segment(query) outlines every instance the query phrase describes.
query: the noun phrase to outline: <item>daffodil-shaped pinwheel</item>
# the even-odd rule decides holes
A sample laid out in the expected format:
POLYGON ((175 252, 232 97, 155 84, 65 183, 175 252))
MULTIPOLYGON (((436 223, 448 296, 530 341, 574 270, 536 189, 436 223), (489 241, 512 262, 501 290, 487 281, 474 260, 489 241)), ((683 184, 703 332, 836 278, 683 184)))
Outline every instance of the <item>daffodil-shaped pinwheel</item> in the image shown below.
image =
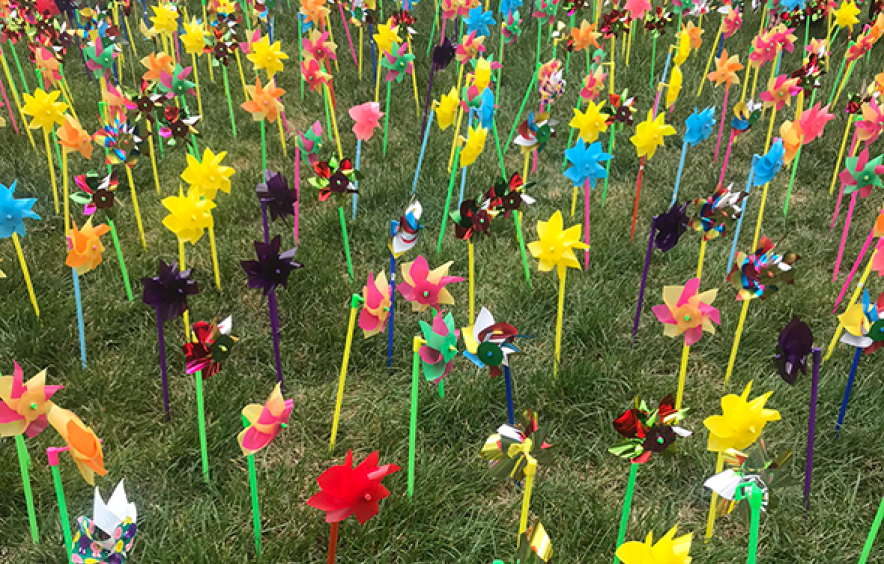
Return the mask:
POLYGON ((407 52, 408 44, 406 43, 399 44, 393 43, 390 51, 384 53, 384 58, 380 63, 387 71, 385 79, 388 83, 394 80, 401 83, 405 76, 414 72, 413 63, 415 56, 407 52))
POLYGON ((305 57, 301 64, 301 70, 305 80, 312 91, 318 91, 331 82, 331 75, 325 71, 320 63, 315 59, 311 57, 305 57))
POLYGON ((655 543, 653 537, 653 531, 649 532, 647 536, 643 542, 635 541, 626 542, 616 549, 616 557, 626 564, 690 564, 692 559, 689 555, 692 541, 692 533, 676 538, 677 524, 655 543))
POLYGON ((771 79, 768 83, 768 90, 759 95, 765 107, 773 107, 776 111, 780 111, 787 105, 791 105, 792 97, 797 95, 802 89, 798 86, 799 78, 790 78, 786 75, 781 75, 771 79))
POLYGON ((590 187, 594 187, 597 180, 607 178, 607 170, 601 163, 611 160, 612 156, 602 150, 602 145, 599 141, 589 144, 578 140, 575 146, 565 150, 565 157, 573 165, 565 171, 564 175, 571 180, 575 187, 582 187, 588 180, 590 187))
POLYGON ((13 182, 9 188, 0 183, 0 239, 9 238, 16 234, 21 237, 25 237, 26 231, 23 221, 26 218, 40 220, 40 216, 31 210, 36 201, 36 198, 14 198, 13 196, 16 186, 16 182, 13 182))
POLYGON ((717 87, 724 84, 728 89, 731 85, 741 83, 737 73, 744 68, 742 64, 740 64, 738 55, 728 56, 727 50, 723 50, 720 57, 716 61, 716 69, 707 75, 708 80, 713 81, 717 87))
POLYGON ((722 414, 710 416, 703 421, 710 433, 707 445, 707 450, 715 452, 724 452, 729 449, 744 450, 758 439, 767 423, 781 420, 778 410, 766 409, 765 405, 773 392, 769 392, 753 399, 749 400, 752 385, 751 381, 740 395, 729 394, 721 398, 722 414))
POLYGON ((429 381, 439 386, 440 395, 444 394, 442 380, 450 373, 452 361, 458 355, 457 342, 460 332, 456 329, 452 313, 436 312, 431 324, 421 321, 419 322, 424 342, 418 351, 425 378, 429 381))
POLYGON ((156 53, 149 53, 147 57, 142 58, 140 62, 147 70, 142 74, 142 80, 152 83, 159 81, 163 72, 171 73, 174 68, 174 58, 162 52, 156 53))
POLYGON ((294 408, 294 400, 284 398, 281 391, 281 386, 278 382, 265 404, 249 404, 242 410, 242 414, 249 424, 247 428, 240 432, 237 438, 244 456, 250 456, 268 446, 287 425, 294 408))
POLYGON ((387 23, 377 25, 377 30, 373 37, 376 44, 378 46, 382 53, 387 54, 392 52, 394 44, 402 43, 402 40, 398 34, 398 27, 389 22, 387 23))
POLYGON ((741 301, 758 297, 763 299, 779 290, 780 284, 794 284, 794 275, 793 266, 800 258, 795 252, 789 252, 779 256, 773 252, 775 245, 768 237, 762 236, 755 251, 751 255, 741 252, 736 253, 734 264, 727 277, 728 281, 739 290, 737 299, 741 301))
POLYGON ((279 41, 275 42, 271 44, 269 37, 266 35, 259 40, 251 44, 251 52, 246 56, 253 64, 255 71, 262 69, 267 73, 268 78, 273 78, 277 72, 283 71, 283 61, 288 59, 288 55, 281 50, 279 41))
POLYGON ((670 125, 665 124, 663 111, 654 118, 652 111, 649 111, 646 120, 636 126, 636 133, 629 139, 636 148, 638 156, 652 158, 655 153, 657 148, 663 146, 665 137, 675 134, 675 129, 670 125))
POLYGON ((246 86, 250 99, 240 106, 251 114, 254 121, 268 120, 269 122, 274 123, 283 109, 283 104, 278 100, 286 91, 276 87, 275 79, 271 79, 265 87, 261 85, 260 78, 256 76, 255 86, 250 85, 246 86))
POLYGON ((700 112, 696 110, 686 119, 686 130, 684 138, 687 143, 691 146, 695 146, 707 138, 713 133, 715 121, 714 112, 714 107, 709 107, 700 112))
POLYGON ((596 29, 596 24, 590 24, 585 18, 581 23, 580 27, 571 27, 570 34, 569 44, 576 53, 588 49, 591 45, 597 49, 601 48, 597 40, 602 36, 596 29))
POLYGON ((482 37, 490 35, 489 27, 495 25, 495 21, 491 11, 483 11, 482 6, 477 4, 476 6, 470 9, 467 17, 463 20, 467 27, 467 33, 476 33, 477 36, 482 37))
POLYGON ((480 125, 469 129, 467 138, 460 137, 460 142, 462 145, 460 152, 460 158, 459 162, 461 168, 468 166, 474 163, 483 150, 487 138, 488 130, 480 125))
POLYGON ((857 16, 860 12, 860 10, 852 0, 844 0, 839 7, 832 12, 834 19, 834 24, 840 27, 847 27, 849 32, 852 32, 853 26, 859 22, 857 16))
POLYGON ((193 16, 189 23, 184 23, 184 27, 185 33, 180 37, 181 41, 184 46, 187 53, 193 55, 200 55, 204 53, 207 45, 206 38, 206 33, 204 25, 193 16))
POLYGON ((401 269, 403 281, 397 284, 396 288, 405 300, 411 303, 413 311, 421 312, 431 307, 438 309, 441 305, 454 305, 454 299, 445 287, 449 284, 462 282, 465 278, 449 276, 448 272, 452 262, 448 262, 430 271, 427 260, 422 256, 418 256, 414 261, 402 264, 401 269))
POLYGON ((599 134, 607 131, 608 127, 607 119, 608 115, 602 112, 604 101, 597 105, 591 100, 583 113, 577 108, 574 109, 574 116, 570 122, 570 126, 578 130, 578 136, 587 143, 593 143, 598 138, 599 134))
POLYGON ((667 86, 667 90, 665 103, 665 107, 671 109, 674 105, 680 93, 683 83, 683 74, 679 65, 672 68, 667 86))
POLYGON ((717 295, 717 288, 699 294, 699 278, 693 278, 683 286, 665 286, 663 290, 663 297, 664 303, 653 307, 652 310, 660 322, 664 324, 664 335, 675 338, 683 334, 686 347, 690 346, 699 341, 704 331, 715 334, 715 324, 720 324, 720 318, 719 311, 711 305, 717 295))
POLYGON ((437 123, 441 131, 446 130, 454 124, 458 110, 460 106, 460 100, 456 88, 452 87, 448 94, 443 94, 439 101, 433 101, 433 107, 437 123))
POLYGON ((839 177, 844 187, 844 194, 851 194, 858 190, 863 199, 869 195, 874 187, 883 187, 881 176, 884 172, 884 154, 870 160, 868 148, 864 148, 859 156, 850 157, 846 159, 846 168, 840 173, 839 177))
POLYGON ((186 155, 188 165, 181 175, 182 179, 189 184, 195 197, 204 197, 210 200, 214 199, 218 189, 229 195, 231 187, 230 177, 235 173, 234 168, 220 164, 227 153, 223 151, 216 154, 210 149, 206 148, 200 161, 191 154, 186 155))
POLYGON ((168 98, 176 98, 187 94, 196 95, 196 83, 187 79, 192 71, 192 67, 183 67, 179 64, 176 64, 172 72, 161 71, 159 81, 157 85, 157 90, 168 98))
POLYGON ((561 277, 568 267, 579 268, 579 264, 573 250, 589 248, 586 244, 580 241, 582 226, 578 224, 563 230, 563 219, 560 211, 556 211, 548 221, 538 221, 537 226, 538 240, 529 243, 528 248, 532 255, 539 260, 539 270, 544 271, 549 271, 555 268, 561 277))
POLYGON ((68 253, 65 264, 70 267, 74 268, 78 275, 82 275, 92 270, 102 262, 102 255, 105 248, 101 242, 100 237, 110 231, 109 227, 103 224, 93 227, 91 216, 80 230, 73 222, 68 237, 68 253))
POLYGON ((202 236, 204 231, 214 225, 211 210, 216 206, 211 199, 202 198, 204 197, 191 187, 186 195, 170 196, 163 199, 162 204, 170 213, 163 220, 163 225, 172 232, 182 241, 196 244, 202 236))
POLYGON ((178 12, 173 3, 170 2, 151 7, 154 13, 150 20, 153 25, 153 32, 171 36, 177 29, 178 12))
POLYGON ((61 93, 57 90, 48 93, 38 87, 33 94, 23 93, 24 103, 21 111, 32 118, 28 126, 31 129, 42 129, 44 134, 48 134, 56 125, 61 125, 64 121, 64 114, 68 107, 66 103, 57 100, 61 93))

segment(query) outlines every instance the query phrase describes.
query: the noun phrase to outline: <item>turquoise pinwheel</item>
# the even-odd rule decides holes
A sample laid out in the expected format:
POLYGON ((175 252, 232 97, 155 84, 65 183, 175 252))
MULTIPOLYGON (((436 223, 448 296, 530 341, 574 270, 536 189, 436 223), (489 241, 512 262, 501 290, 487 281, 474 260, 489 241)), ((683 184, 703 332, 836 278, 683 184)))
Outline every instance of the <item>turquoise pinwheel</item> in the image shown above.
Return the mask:
POLYGON ((861 197, 866 198, 871 192, 873 187, 884 187, 881 176, 884 171, 884 153, 873 159, 869 159, 869 152, 866 147, 858 156, 846 158, 846 168, 840 173, 839 177, 844 186, 844 194, 851 194, 859 189, 861 197))
POLYGON ((522 0, 501 0, 499 7, 500 14, 507 15, 511 14, 519 9, 522 5, 522 0))
POLYGON ((490 130, 494 127, 495 98, 494 95, 490 88, 486 88, 479 97, 480 103, 476 111, 481 127, 490 130))
POLYGON ((40 216, 33 212, 32 208, 36 201, 36 198, 14 198, 13 194, 16 187, 16 181, 9 188, 0 183, 0 239, 11 238, 15 233, 24 238, 26 231, 23 220, 26 218, 41 220, 40 216))
POLYGON ((186 93, 192 95, 196 94, 196 83, 187 79, 192 71, 192 67, 183 67, 179 64, 176 64, 171 74, 165 71, 161 71, 160 76, 160 80, 157 86, 157 90, 167 98, 174 98, 182 96, 186 93))
POLYGON ((468 17, 464 19, 467 29, 467 33, 475 32, 478 37, 490 36, 490 27, 496 24, 491 10, 483 12, 480 4, 469 10, 468 17))
POLYGON ((602 163, 611 159, 611 155, 603 152, 601 143, 597 141, 589 145, 579 139, 574 147, 569 148, 565 152, 566 159, 574 165, 564 172, 565 176, 570 179, 575 187, 583 186, 588 180, 591 187, 594 187, 596 180, 607 178, 607 172, 602 163))
POLYGON ((413 73, 413 62, 416 57, 412 54, 407 53, 407 43, 398 44, 393 42, 390 52, 385 53, 380 65, 388 70, 385 79, 388 83, 394 80, 401 83, 406 75, 413 73))
POLYGON ((773 144, 768 152, 763 156, 758 159, 755 165, 754 177, 753 186, 762 186, 771 182, 783 165, 783 159, 785 155, 785 149, 782 140, 778 138, 773 144))
POLYGON ((710 107, 700 111, 695 110, 686 120, 686 130, 684 140, 692 147, 697 145, 701 142, 710 137, 713 132, 715 123, 714 111, 714 107, 710 107))

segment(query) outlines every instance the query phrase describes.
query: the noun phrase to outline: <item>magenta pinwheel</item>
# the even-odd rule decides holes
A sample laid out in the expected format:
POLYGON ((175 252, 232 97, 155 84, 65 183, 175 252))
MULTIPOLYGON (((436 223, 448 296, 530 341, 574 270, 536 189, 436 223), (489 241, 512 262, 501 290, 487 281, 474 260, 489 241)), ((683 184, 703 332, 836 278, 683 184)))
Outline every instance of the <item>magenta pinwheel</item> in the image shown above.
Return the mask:
POLYGON ((683 286, 665 286, 663 290, 664 303, 653 307, 652 310, 660 322, 664 324, 664 335, 675 338, 683 334, 686 346, 690 346, 699 341, 704 331, 714 334, 715 330, 714 324, 720 324, 719 310, 711 305, 717 295, 717 288, 699 294, 700 279, 694 277, 683 286))
POLYGON ((846 158, 846 168, 840 173, 839 177, 844 187, 844 194, 851 194, 859 190, 860 196, 864 198, 868 196, 874 187, 884 187, 881 177, 884 172, 884 154, 870 160, 867 147, 857 156, 846 158))
POLYGON ((447 284, 462 282, 465 278, 449 276, 448 271, 453 262, 448 262, 431 271, 426 260, 423 256, 419 256, 413 261, 401 266, 403 281, 397 285, 397 289, 405 300, 411 303, 413 311, 424 311, 430 307, 438 308, 441 304, 450 305, 454 304, 454 299, 445 287, 447 284))

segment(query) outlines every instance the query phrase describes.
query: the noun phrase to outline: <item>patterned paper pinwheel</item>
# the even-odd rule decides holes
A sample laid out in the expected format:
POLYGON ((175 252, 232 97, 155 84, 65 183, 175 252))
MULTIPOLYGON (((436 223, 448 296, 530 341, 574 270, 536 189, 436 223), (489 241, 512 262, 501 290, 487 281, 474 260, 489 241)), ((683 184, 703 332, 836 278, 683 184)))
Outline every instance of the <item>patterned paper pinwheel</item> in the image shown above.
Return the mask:
POLYGON ((733 108, 734 116, 730 124, 736 136, 746 131, 759 120, 762 114, 762 104, 749 100, 746 102, 738 102, 733 108))
POLYGON ((417 243, 420 232, 423 227, 420 223, 423 209, 420 203, 415 199, 410 202, 404 213, 398 221, 391 221, 391 236, 388 243, 388 247, 395 259, 412 249, 417 243))
POLYGON ((636 407, 627 410, 613 422, 614 429, 624 438, 619 443, 607 450, 613 454, 637 464, 646 463, 654 453, 672 452, 677 439, 691 436, 692 432, 676 425, 684 419, 688 409, 675 410, 674 400, 671 394, 660 400, 658 409, 651 411, 643 399, 636 407))
POLYGON ((425 378, 429 381, 439 386, 440 396, 444 394, 443 379, 449 374, 453 360, 458 355, 457 342, 461 332, 455 328, 454 320, 451 313, 439 311, 435 315, 431 324, 421 321, 419 322, 424 341, 418 351, 425 378))
POLYGON ((566 83, 563 77, 563 65, 561 61, 554 59, 540 65, 537 71, 537 78, 538 88, 542 101, 549 105, 553 104, 557 100, 563 95, 566 83))
POLYGON ((129 167, 135 166, 141 155, 139 144, 144 140, 139 136, 139 127, 118 117, 112 123, 106 124, 93 135, 94 140, 100 145, 108 149, 105 160, 106 164, 124 164, 129 167))
POLYGON ((248 422, 248 426, 238 434, 237 439, 244 456, 250 456, 270 445, 270 444, 287 425, 294 407, 294 401, 290 399, 284 399, 281 392, 281 385, 278 383, 264 404, 250 404, 243 408, 242 415, 248 422))
POLYGON ((558 122, 550 119, 548 111, 535 115, 532 110, 528 115, 527 119, 518 126, 518 134, 514 140, 514 143, 519 146, 523 155, 535 151, 542 152, 551 138, 555 136, 555 132, 554 128, 558 122))
POLYGON ((475 321, 472 326, 464 329, 464 339, 467 350, 464 355, 480 368, 488 367, 492 378, 500 376, 509 368, 509 355, 521 352, 514 344, 515 339, 521 336, 513 325, 501 322, 495 322, 493 315, 483 306, 479 312, 475 321))
POLYGON ((884 154, 870 160, 868 148, 864 148, 860 155, 846 158, 846 168, 839 174, 839 178, 844 186, 844 194, 852 194, 857 191, 864 198, 870 195, 873 187, 884 187, 881 177, 884 172, 884 154))
POLYGON ((732 268, 727 277, 728 281, 739 290, 737 300, 750 300, 757 297, 764 299, 778 290, 781 284, 794 284, 794 275, 793 266, 800 258, 797 254, 790 252, 780 255, 775 254, 773 250, 775 246, 769 238, 762 236, 755 251, 751 255, 741 252, 737 253, 732 268))
POLYGON ((363 305, 359 318, 359 327, 363 330, 365 339, 381 332, 385 332, 387 323, 391 312, 391 287, 383 270, 376 278, 370 270, 367 282, 362 291, 363 305))
POLYGON ((753 496, 757 495, 758 511, 764 511, 778 505, 775 493, 783 487, 793 485, 795 481, 787 467, 793 453, 790 449, 771 460, 763 440, 747 449, 748 454, 736 449, 729 449, 722 454, 728 468, 704 481, 704 486, 722 498, 721 514, 729 513, 736 507, 744 521, 748 524, 753 496), (749 500, 750 504, 740 504, 741 500, 749 500))
POLYGON ((718 310, 711 305, 717 295, 717 288, 698 294, 700 281, 694 277, 683 286, 664 286, 663 295, 664 304, 656 305, 652 309, 658 320, 664 324, 664 335, 674 338, 683 334, 685 345, 690 346, 699 341, 704 331, 714 334, 715 330, 714 324, 720 324, 720 315, 718 310))
POLYGON ((400 265, 403 282, 398 283, 396 288, 405 300, 411 303, 413 311, 421 312, 431 307, 439 309, 441 305, 453 305, 455 301, 445 286, 449 284, 463 282, 464 278, 447 275, 452 262, 448 262, 431 271, 425 258, 419 255, 414 261, 400 265))
POLYGON ((598 66, 583 78, 583 87, 580 91, 580 96, 583 100, 590 101, 596 100, 604 91, 607 74, 602 66, 598 66))
POLYGON ((247 284, 250 288, 261 289, 265 295, 270 294, 279 286, 287 287, 288 276, 295 270, 304 266, 292 259, 297 249, 293 248, 280 253, 281 243, 281 236, 276 236, 268 243, 255 240, 254 245, 258 260, 241 261, 241 265, 247 276, 247 284))
POLYGON ((856 303, 850 306, 844 313, 839 316, 839 321, 844 327, 845 331, 839 341, 865 351, 865 354, 870 354, 884 346, 884 292, 880 295, 876 301, 872 303, 869 291, 864 289, 861 303, 856 303))
POLYGON ((70 550, 69 561, 75 564, 89 563, 104 564, 125 564, 130 551, 132 550, 137 529, 136 523, 137 513, 135 504, 128 502, 122 479, 118 484, 106 505, 96 487, 93 508, 93 519, 83 516, 77 517, 77 526, 78 530, 72 539, 70 550))
POLYGON ((12 437, 24 434, 30 438, 34 438, 48 426, 47 413, 56 406, 51 400, 52 396, 64 386, 49 386, 45 384, 46 370, 39 372, 25 383, 23 378, 24 374, 22 369, 17 362, 13 361, 13 372, 11 376, 0 376, 0 437, 12 437))
POLYGON ((731 192, 732 184, 726 187, 720 186, 707 198, 698 198, 693 201, 695 212, 688 225, 692 229, 703 234, 703 238, 707 241, 728 235, 740 217, 742 212, 740 204, 747 195, 745 192, 731 192))
POLYGON ((186 361, 186 374, 200 373, 203 380, 210 378, 221 371, 221 363, 228 358, 231 350, 237 341, 237 338, 231 335, 232 325, 232 318, 228 317, 219 323, 215 321, 211 323, 201 321, 194 323, 190 333, 190 340, 182 346, 186 361))
POLYGON ((312 165, 316 175, 309 179, 310 185, 319 190, 319 201, 327 201, 333 194, 339 198, 345 198, 347 194, 356 194, 358 190, 356 182, 361 179, 362 175, 355 167, 352 161, 348 157, 341 160, 334 156, 327 161, 319 161, 312 165))
POLYGON ((808 325, 795 316, 790 321, 780 333, 778 337, 774 362, 778 372, 784 381, 790 385, 795 385, 797 381, 799 372, 806 375, 807 371, 807 359, 813 348, 813 335, 808 325))

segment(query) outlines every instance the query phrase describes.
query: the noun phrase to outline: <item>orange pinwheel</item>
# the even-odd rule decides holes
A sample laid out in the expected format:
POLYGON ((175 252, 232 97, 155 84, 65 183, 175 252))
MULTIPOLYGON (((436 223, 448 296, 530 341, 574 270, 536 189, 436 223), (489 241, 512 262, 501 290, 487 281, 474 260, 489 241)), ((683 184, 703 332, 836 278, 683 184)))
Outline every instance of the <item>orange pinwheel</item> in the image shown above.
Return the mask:
POLYGON ((580 27, 572 27, 570 33, 573 50, 578 52, 587 49, 591 44, 598 49, 600 46, 597 40, 602 35, 596 29, 596 25, 583 20, 580 27))
POLYGON ((65 121, 56 131, 58 141, 66 154, 77 152, 87 160, 91 159, 93 149, 92 138, 82 127, 76 118, 69 115, 65 115, 65 121))
POLYGON ((102 477, 107 474, 104 464, 101 443, 92 429, 87 426, 71 411, 56 406, 46 414, 49 422, 69 446, 69 451, 81 474, 88 484, 93 485, 95 473, 102 477))
POLYGON ((728 89, 733 84, 739 84, 740 80, 737 73, 745 67, 740 63, 738 54, 728 58, 728 53, 726 49, 722 51, 721 56, 716 61, 716 69, 708 74, 707 78, 715 83, 716 87, 724 83, 728 89))
POLYGON ((102 262, 102 254, 105 249, 99 238, 110 231, 109 227, 103 224, 93 227, 91 217, 79 230, 74 222, 69 237, 69 250, 65 264, 75 270, 78 275, 82 275, 92 270, 102 262))
POLYGON ((699 49, 702 44, 702 40, 701 36, 704 32, 703 28, 696 27, 693 22, 689 22, 684 28, 682 32, 687 34, 689 38, 690 42, 690 47, 693 49, 699 49))
POLYGON ((273 124, 279 116, 280 112, 283 108, 283 104, 278 100, 286 91, 277 87, 274 79, 269 80, 266 87, 262 87, 260 80, 257 76, 255 86, 249 85, 245 87, 251 98, 240 106, 252 115, 254 121, 268 120, 273 124))
POLYGON ((790 164, 794 159, 799 149, 804 143, 804 134, 800 122, 794 122, 787 120, 780 126, 780 135, 782 139, 785 150, 783 161, 786 164, 790 164))
POLYGON ((150 82, 159 81, 161 73, 164 71, 171 74, 174 68, 173 65, 174 59, 163 52, 151 53, 146 57, 142 58, 140 62, 147 70, 142 76, 143 80, 150 82))

